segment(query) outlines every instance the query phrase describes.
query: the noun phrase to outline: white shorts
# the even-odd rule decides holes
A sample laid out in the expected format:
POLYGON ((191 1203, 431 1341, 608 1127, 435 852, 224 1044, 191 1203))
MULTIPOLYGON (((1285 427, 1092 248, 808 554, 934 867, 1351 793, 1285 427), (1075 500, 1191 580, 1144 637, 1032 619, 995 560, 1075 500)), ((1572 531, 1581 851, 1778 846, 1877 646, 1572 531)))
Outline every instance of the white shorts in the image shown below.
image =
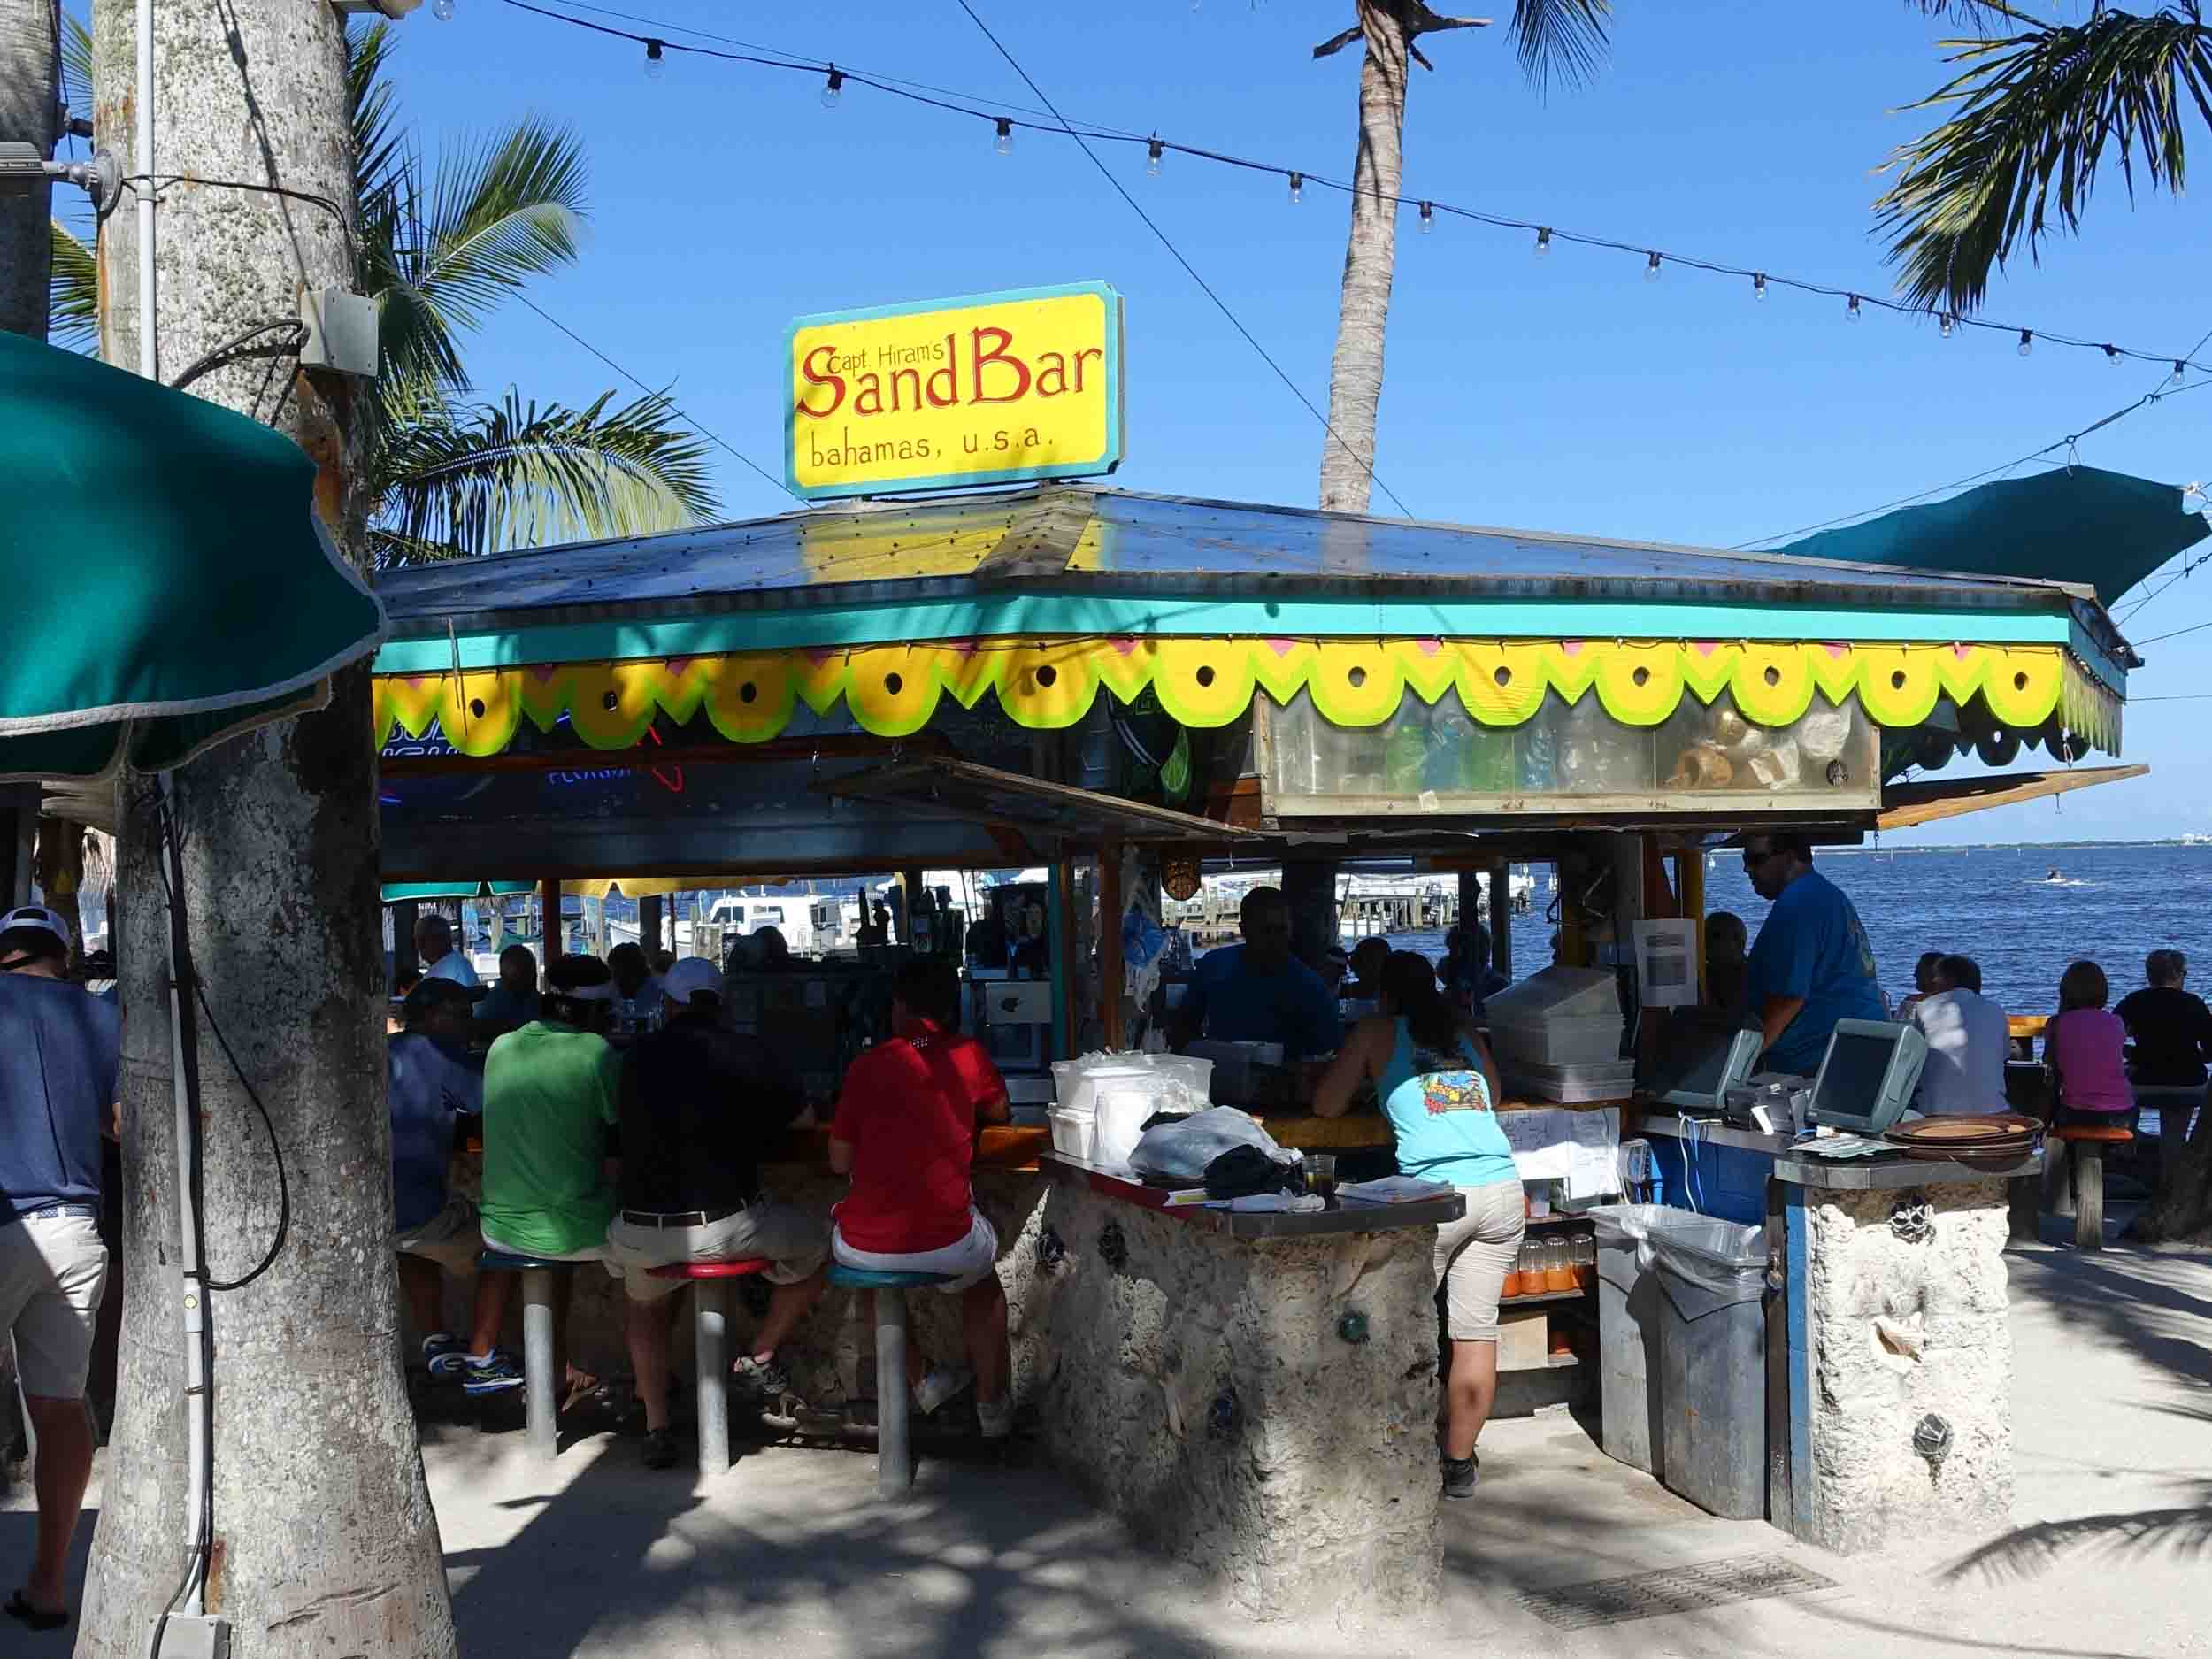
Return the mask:
POLYGON ((109 1260, 95 1218, 81 1216, 51 1216, 12 1222, 0 1228, 0 1326, 12 1330, 19 1375, 25 1395, 69 1401, 83 1397, 109 1260))
POLYGON ((795 1206, 762 1201, 705 1225, 657 1228, 629 1222, 619 1211, 610 1225, 608 1240, 612 1257, 622 1265, 626 1294, 631 1302, 654 1302, 683 1289, 684 1279, 654 1277, 654 1268, 685 1262, 711 1263, 765 1257, 772 1264, 760 1275, 772 1285, 802 1283, 821 1269, 827 1253, 820 1217, 795 1206))
POLYGON ((966 1236, 953 1244, 933 1251, 901 1254, 882 1254, 855 1249, 845 1243, 841 1232, 833 1232, 832 1251, 834 1261, 848 1266, 876 1271, 949 1274, 951 1280, 933 1287, 949 1294, 964 1292, 995 1274, 998 1240, 995 1230, 979 1211, 972 1209, 972 1225, 966 1236))

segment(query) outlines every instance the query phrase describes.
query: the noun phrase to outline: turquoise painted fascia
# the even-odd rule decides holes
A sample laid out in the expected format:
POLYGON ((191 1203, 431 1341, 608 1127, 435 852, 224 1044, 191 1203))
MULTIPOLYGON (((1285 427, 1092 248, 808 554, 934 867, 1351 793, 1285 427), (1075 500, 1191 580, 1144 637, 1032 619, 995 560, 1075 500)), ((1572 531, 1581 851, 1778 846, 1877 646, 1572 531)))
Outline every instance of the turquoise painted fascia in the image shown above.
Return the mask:
POLYGON ((1108 448, 1103 457, 1083 462, 980 473, 971 472, 887 483, 879 480, 827 486, 803 486, 795 471, 795 418, 787 407, 780 413, 784 433, 784 485, 793 495, 808 502, 867 496, 887 496, 944 489, 987 488, 1008 484, 1112 475, 1123 460, 1125 432, 1121 371, 1125 317, 1121 296, 1108 283, 1084 283, 1000 291, 920 302, 804 315, 795 319, 783 334, 781 382, 788 392, 795 334, 803 328, 1002 303, 1088 296, 1099 297, 1107 306, 1110 324, 1104 362, 1109 422, 1108 448))
POLYGON ((1245 601, 1010 593, 883 604, 749 611, 702 616, 624 618, 389 641, 376 655, 374 672, 419 676, 450 672, 456 661, 468 672, 551 663, 662 658, 810 647, 828 649, 994 637, 1133 636, 1540 639, 1828 640, 1877 643, 1950 642, 2055 645, 2072 649, 2116 692, 2124 693, 2125 678, 2065 613, 1901 607, 1853 609, 1693 603, 1553 600, 1489 602, 1245 601))
POLYGON ((2127 680, 2126 671, 2118 665, 2095 641, 2091 634, 2077 621, 2070 621, 2070 649, 2114 695, 2124 697, 2127 680))

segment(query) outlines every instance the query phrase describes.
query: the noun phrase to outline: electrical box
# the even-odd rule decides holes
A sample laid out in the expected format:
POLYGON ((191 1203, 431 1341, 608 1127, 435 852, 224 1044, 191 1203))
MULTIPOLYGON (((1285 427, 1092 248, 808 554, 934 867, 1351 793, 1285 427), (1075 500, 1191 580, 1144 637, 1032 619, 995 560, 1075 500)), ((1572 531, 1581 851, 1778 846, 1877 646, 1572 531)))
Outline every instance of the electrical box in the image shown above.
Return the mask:
POLYGON ((338 288, 306 290, 301 296, 301 320, 307 332, 298 357, 302 367, 322 369, 368 380, 376 378, 379 366, 378 311, 373 300, 338 288))
POLYGON ((169 1614, 161 1626, 159 1643, 160 1659, 228 1659, 230 1649, 227 1621, 218 1617, 204 1614, 169 1614))

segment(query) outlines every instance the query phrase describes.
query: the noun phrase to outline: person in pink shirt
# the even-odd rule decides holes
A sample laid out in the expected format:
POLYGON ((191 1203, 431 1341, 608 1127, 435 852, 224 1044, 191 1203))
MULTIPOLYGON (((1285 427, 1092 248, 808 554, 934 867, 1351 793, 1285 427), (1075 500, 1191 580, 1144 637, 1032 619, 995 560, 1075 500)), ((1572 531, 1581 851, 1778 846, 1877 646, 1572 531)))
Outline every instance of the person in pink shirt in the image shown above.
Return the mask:
POLYGON ((2045 1032, 2045 1059, 2056 1074, 2058 1109, 2053 1123, 2133 1128, 2137 1106, 2124 1067, 2125 1026, 2106 1006, 2109 993, 2107 976, 2095 963, 2082 959, 2070 965, 2060 981, 2060 1011, 2047 1022, 2045 1032))

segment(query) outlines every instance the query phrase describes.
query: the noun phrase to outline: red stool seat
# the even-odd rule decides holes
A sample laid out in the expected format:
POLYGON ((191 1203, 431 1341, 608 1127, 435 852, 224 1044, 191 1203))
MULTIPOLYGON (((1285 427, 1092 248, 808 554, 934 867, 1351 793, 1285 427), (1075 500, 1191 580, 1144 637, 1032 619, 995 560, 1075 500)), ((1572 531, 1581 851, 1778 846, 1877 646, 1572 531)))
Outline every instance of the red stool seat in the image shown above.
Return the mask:
POLYGON ((2096 1125, 2061 1125, 2048 1132, 2055 1137, 2067 1142, 2128 1143, 2135 1138, 2133 1131, 2124 1127, 2096 1125))
POLYGON ((773 1264, 768 1259, 744 1259, 733 1261, 684 1262, 667 1264, 649 1270, 650 1276, 665 1279, 693 1280, 744 1277, 763 1273, 773 1264))

